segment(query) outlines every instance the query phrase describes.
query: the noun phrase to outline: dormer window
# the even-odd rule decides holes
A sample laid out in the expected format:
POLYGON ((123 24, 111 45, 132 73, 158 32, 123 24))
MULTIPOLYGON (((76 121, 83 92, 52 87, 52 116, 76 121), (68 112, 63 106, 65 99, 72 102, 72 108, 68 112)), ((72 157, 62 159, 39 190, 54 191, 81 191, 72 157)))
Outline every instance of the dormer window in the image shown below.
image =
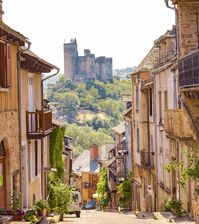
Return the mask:
POLYGON ((11 87, 11 58, 10 45, 4 42, 0 42, 0 88, 7 88, 11 87))

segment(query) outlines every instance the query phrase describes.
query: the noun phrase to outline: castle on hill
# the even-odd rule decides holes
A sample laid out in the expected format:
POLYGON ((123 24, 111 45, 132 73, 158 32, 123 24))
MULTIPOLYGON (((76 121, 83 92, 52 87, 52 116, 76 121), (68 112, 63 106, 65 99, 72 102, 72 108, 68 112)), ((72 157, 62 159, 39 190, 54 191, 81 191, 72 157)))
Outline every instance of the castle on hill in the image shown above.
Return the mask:
POLYGON ((95 58, 95 55, 91 53, 90 49, 85 49, 84 52, 84 56, 79 56, 78 54, 78 50, 77 43, 76 39, 72 39, 71 38, 70 43, 64 43, 64 76, 66 80, 83 81, 91 79, 97 79, 101 81, 105 81, 112 80, 112 58, 103 56, 95 58))

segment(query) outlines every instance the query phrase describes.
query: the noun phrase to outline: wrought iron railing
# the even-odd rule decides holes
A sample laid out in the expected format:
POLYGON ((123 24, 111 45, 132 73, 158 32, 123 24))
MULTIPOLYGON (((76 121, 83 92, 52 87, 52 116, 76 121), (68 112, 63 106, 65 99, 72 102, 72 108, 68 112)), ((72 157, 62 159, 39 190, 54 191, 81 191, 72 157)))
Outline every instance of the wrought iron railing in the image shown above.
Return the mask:
POLYGON ((199 51, 197 51, 180 59, 178 63, 179 77, 179 87, 182 88, 186 88, 199 86, 199 51))
POLYGON ((160 67, 169 62, 173 60, 172 59, 176 56, 176 51, 172 50, 168 52, 167 53, 167 54, 161 57, 158 57, 154 62, 153 67, 156 68, 160 67))

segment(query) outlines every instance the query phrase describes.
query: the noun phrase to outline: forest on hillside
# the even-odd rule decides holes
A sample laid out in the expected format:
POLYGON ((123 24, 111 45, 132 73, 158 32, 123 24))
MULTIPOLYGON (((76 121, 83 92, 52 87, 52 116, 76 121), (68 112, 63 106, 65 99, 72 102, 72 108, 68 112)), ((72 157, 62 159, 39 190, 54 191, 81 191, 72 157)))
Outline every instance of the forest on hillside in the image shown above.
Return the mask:
POLYGON ((122 94, 131 94, 131 85, 129 80, 115 80, 111 83, 106 83, 95 80, 88 80, 88 81, 79 83, 70 81, 65 81, 63 76, 61 75, 56 83, 48 87, 46 91, 46 95, 52 107, 56 108, 56 118, 66 123, 66 135, 73 138, 74 152, 76 156, 84 150, 89 148, 91 144, 97 144, 100 146, 106 143, 113 141, 113 137, 112 128, 122 122, 123 119, 121 114, 126 110, 126 104, 121 100, 122 94))

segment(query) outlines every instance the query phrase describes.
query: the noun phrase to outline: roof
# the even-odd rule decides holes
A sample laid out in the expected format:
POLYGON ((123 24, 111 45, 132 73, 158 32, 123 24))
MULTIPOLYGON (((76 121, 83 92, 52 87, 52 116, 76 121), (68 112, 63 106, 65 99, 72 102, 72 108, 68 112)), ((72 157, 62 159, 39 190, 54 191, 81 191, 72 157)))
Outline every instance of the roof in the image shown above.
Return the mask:
POLYGON ((19 41, 20 46, 24 46, 26 44, 24 43, 30 44, 30 41, 29 43, 28 38, 23 35, 17 31, 16 31, 3 22, 1 20, 0 25, 0 37, 1 35, 7 37, 5 38, 10 38, 8 39, 14 41, 12 42, 16 41, 19 41))
POLYGON ((136 69, 131 75, 132 76, 138 73, 138 72, 145 71, 149 71, 153 69, 154 61, 156 61, 159 55, 159 49, 158 47, 154 45, 150 50, 148 53, 141 62, 136 69))
POLYGON ((72 170, 75 172, 91 172, 98 173, 99 171, 99 166, 98 161, 94 160, 90 160, 90 152, 89 150, 85 150, 84 152, 77 157, 73 163, 72 170))
POLYGON ((123 122, 117 126, 113 128, 111 129, 118 134, 121 134, 125 133, 125 122, 123 122))
POLYGON ((22 51, 22 56, 23 56, 25 60, 21 62, 21 67, 24 69, 34 72, 43 73, 47 73, 51 72, 52 69, 58 69, 57 67, 51 64, 43 59, 42 59, 33 52, 31 50, 27 50, 23 52, 22 51))
POLYGON ((165 34, 160 36, 157 40, 154 41, 154 44, 157 45, 162 41, 163 41, 168 38, 175 38, 176 34, 176 28, 174 25, 171 30, 167 30, 165 34))

